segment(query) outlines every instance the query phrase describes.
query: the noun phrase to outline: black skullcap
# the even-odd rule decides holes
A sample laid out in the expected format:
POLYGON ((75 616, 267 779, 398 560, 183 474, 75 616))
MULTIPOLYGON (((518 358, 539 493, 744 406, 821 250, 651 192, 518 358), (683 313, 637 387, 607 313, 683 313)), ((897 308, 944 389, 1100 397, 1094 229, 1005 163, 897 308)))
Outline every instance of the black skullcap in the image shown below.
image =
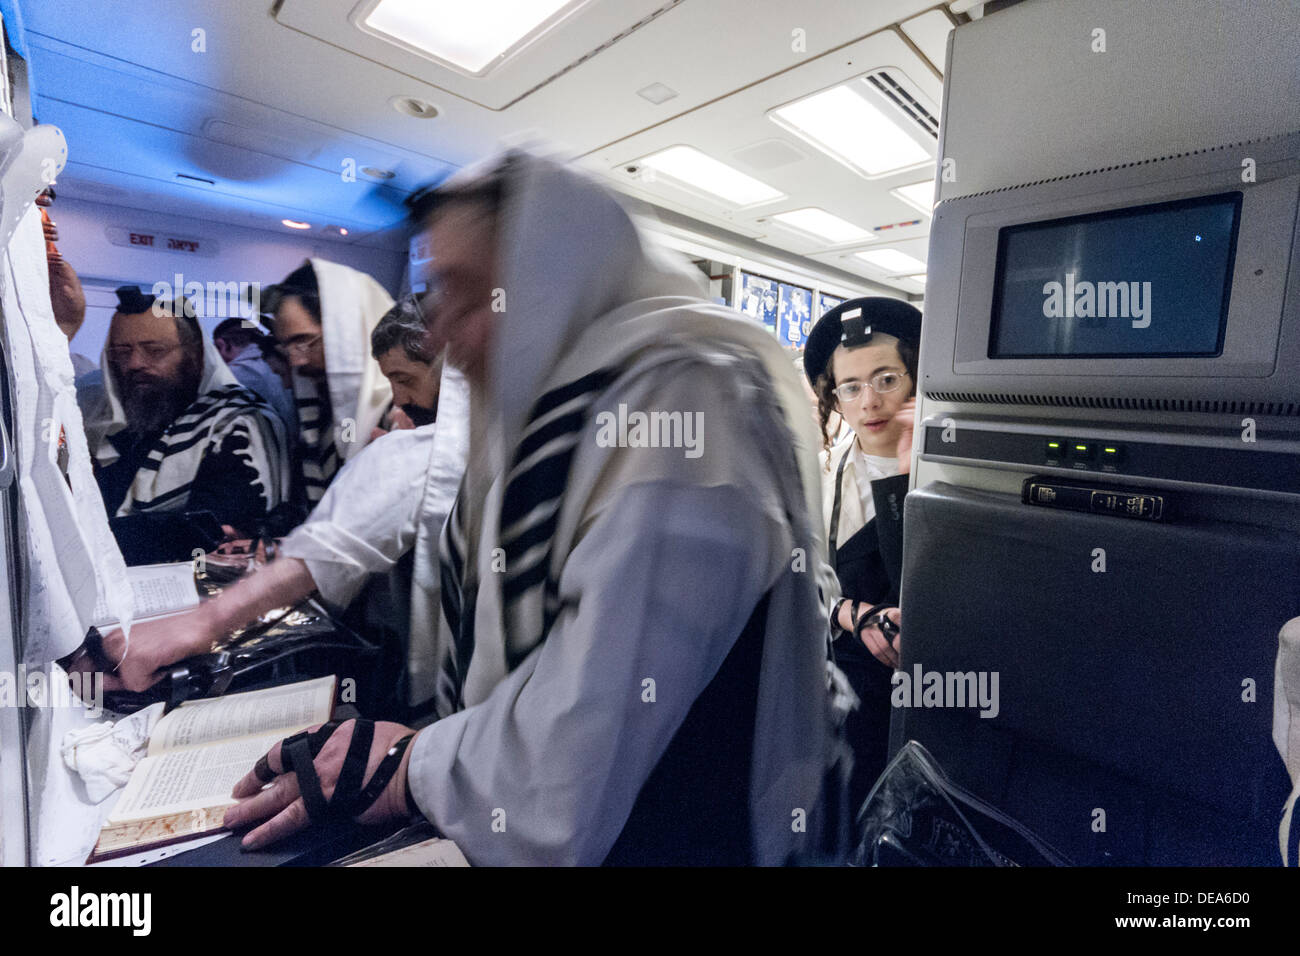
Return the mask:
POLYGON ((861 297, 846 301, 821 316, 811 330, 805 345, 803 367, 808 380, 815 388, 817 379, 824 373, 834 351, 844 340, 846 335, 853 336, 854 345, 868 345, 871 334, 884 333, 919 348, 922 314, 916 308, 901 300, 888 297, 861 297), (858 318, 862 321, 859 337, 854 335, 858 318))
POLYGON ((118 300, 117 312, 126 315, 142 314, 156 309, 163 310, 177 318, 195 319, 197 315, 196 307, 192 299, 180 297, 170 301, 161 299, 153 294, 142 292, 138 286, 121 286, 115 290, 118 300))
POLYGON ((138 286, 130 285, 124 285, 115 290, 118 300, 117 312, 127 315, 141 314, 150 311, 157 297, 151 294, 143 293, 138 286))

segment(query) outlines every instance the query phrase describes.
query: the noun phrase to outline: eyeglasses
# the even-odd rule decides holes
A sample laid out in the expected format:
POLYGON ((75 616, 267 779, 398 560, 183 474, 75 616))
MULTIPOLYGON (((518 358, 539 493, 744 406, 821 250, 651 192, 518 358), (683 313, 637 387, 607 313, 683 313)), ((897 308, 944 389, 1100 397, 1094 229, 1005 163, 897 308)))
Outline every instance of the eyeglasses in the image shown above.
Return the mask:
POLYGON ((323 338, 322 333, 307 338, 285 343, 277 346, 278 351, 287 356, 307 357, 311 351, 323 338))
POLYGON ((440 290, 431 289, 424 292, 415 294, 412 299, 413 304, 416 314, 426 329, 430 329, 430 313, 436 311, 439 305, 441 297, 440 290))
POLYGON ((106 349, 106 353, 110 361, 116 364, 122 364, 129 361, 138 346, 147 362, 154 363, 160 361, 175 350, 181 347, 180 343, 175 343, 170 345, 158 343, 142 343, 138 344, 111 346, 106 349))
POLYGON ((841 402, 848 403, 857 399, 861 396, 864 389, 868 387, 877 394, 886 394, 899 388, 907 372, 882 371, 873 376, 867 384, 859 382, 851 382, 841 385, 834 389, 834 393, 841 402))

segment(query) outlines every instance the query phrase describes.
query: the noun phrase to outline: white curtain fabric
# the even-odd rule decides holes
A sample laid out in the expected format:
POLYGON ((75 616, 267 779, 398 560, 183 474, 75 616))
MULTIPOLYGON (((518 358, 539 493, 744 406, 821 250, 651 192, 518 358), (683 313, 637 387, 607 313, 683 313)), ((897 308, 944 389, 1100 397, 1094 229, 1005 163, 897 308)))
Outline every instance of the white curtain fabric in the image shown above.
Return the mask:
POLYGON ((26 556, 24 608, 24 662, 37 667, 72 652, 82 643, 100 593, 109 609, 129 626, 132 610, 125 566, 109 526, 92 469, 81 416, 76 400, 68 342, 54 321, 48 290, 48 275, 39 213, 33 207, 25 216, 6 251, 3 273, 3 307, 16 408, 14 434, 10 436, 17 459, 24 552, 26 556), (67 478, 58 465, 61 444, 66 450, 67 478))
MULTIPOLYGON (((100 592, 110 610, 129 626, 132 610, 125 566, 111 532, 93 473, 75 393, 67 340, 54 321, 48 290, 48 275, 39 214, 34 207, 26 212, 4 254, 0 274, 0 295, 15 409, 11 443, 17 466, 22 555, 22 659, 29 672, 43 671, 46 687, 67 686, 67 677, 53 661, 81 645, 100 592), (61 443, 65 448, 66 478, 59 464, 61 443)), ((65 694, 34 708, 27 745, 28 788, 34 835, 31 862, 37 866, 83 863, 96 837, 107 804, 94 804, 60 758, 60 742, 66 733, 92 724, 99 714, 65 694)))

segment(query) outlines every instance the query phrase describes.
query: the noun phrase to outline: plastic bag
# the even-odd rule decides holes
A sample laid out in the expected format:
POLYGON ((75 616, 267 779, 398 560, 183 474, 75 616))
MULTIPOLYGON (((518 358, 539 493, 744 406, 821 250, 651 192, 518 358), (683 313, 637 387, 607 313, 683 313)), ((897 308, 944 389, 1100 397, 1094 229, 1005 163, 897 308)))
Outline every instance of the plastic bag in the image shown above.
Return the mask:
POLYGON ((926 749, 916 741, 909 741, 895 756, 875 784, 859 812, 857 832, 862 835, 850 861, 858 866, 1069 866, 1071 862, 1017 822, 951 781, 926 749))

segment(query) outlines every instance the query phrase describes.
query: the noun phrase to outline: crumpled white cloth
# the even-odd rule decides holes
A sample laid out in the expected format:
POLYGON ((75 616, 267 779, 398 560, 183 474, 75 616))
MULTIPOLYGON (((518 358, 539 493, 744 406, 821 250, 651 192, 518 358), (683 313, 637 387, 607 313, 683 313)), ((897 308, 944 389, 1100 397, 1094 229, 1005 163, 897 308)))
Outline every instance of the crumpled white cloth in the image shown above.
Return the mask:
POLYGON ((61 755, 66 767, 80 776, 92 803, 98 803, 126 784, 134 768, 146 754, 152 729, 162 714, 165 705, 160 702, 115 722, 105 721, 67 732, 61 741, 61 755))

